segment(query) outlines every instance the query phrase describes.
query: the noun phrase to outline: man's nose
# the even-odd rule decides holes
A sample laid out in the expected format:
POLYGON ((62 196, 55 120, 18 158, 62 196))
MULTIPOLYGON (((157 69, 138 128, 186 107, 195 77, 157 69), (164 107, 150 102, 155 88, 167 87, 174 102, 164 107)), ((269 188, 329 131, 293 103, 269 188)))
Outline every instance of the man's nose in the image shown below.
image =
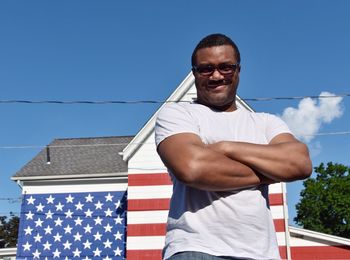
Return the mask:
POLYGON ((211 79, 221 79, 225 77, 219 72, 219 71, 216 67, 215 69, 212 75, 211 74, 211 79))

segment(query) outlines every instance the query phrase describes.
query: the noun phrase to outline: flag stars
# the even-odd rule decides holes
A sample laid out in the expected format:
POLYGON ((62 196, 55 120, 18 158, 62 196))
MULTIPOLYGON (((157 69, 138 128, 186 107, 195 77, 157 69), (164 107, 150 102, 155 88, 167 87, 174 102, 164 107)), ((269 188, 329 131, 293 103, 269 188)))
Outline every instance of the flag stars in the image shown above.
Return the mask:
POLYGON ((29 252, 32 245, 30 244, 29 243, 27 240, 26 244, 22 245, 24 251, 27 251, 28 250, 29 252))
POLYGON ((33 230, 30 226, 29 226, 28 225, 26 229, 24 229, 25 233, 25 235, 31 235, 31 234, 33 230))
POLYGON ((46 218, 47 219, 52 219, 53 217, 52 218, 53 214, 50 209, 46 214, 45 212, 46 218))
POLYGON ((56 211, 63 211, 63 209, 64 205, 60 202, 59 203, 55 205, 56 209, 56 211))
POLYGON ((41 242, 42 236, 41 237, 39 233, 38 232, 36 236, 34 236, 34 241, 37 242, 41 242))
POLYGON ((63 229, 65 230, 65 234, 67 234, 67 233, 71 234, 71 230, 74 228, 71 228, 69 224, 63 229))
POLYGON ((79 217, 76 219, 74 219, 75 225, 75 226, 80 225, 81 227, 83 220, 79 217))
POLYGON ((32 253, 33 257, 33 259, 37 259, 35 258, 40 259, 41 252, 37 251, 39 250, 37 248, 36 251, 32 253))
POLYGON ((112 217, 113 210, 112 212, 112 209, 111 211, 109 207, 105 212, 104 210, 105 215, 108 216, 112 217))
POLYGON ((85 213, 85 217, 92 217, 93 211, 92 212, 89 208, 88 210, 83 213, 85 213))
POLYGON ((99 201, 97 202, 99 203, 94 204, 95 206, 96 211, 97 209, 101 209, 102 211, 102 207, 104 204, 99 201))
POLYGON ((122 238, 123 234, 118 231, 117 230, 117 234, 114 234, 115 240, 122 240, 122 238))
POLYGON ((109 195, 105 196, 106 200, 106 202, 109 201, 111 201, 111 203, 114 196, 109 193, 107 194, 109 195))
POLYGON ((113 250, 115 254, 115 256, 121 256, 122 250, 121 251, 119 247, 118 246, 116 250, 113 250))
POLYGON ((66 218, 72 218, 73 213, 69 208, 68 211, 64 213, 66 216, 66 218))
POLYGON ((25 213, 26 217, 26 220, 32 219, 33 221, 33 217, 34 215, 30 210, 26 215, 25 213))
POLYGON ((43 221, 39 218, 35 221, 34 221, 36 225, 34 226, 37 227, 42 227, 42 225, 44 221, 43 221))
POLYGON ((58 251, 57 247, 56 249, 53 253, 53 258, 57 258, 55 257, 59 258, 61 253, 62 252, 58 251))
POLYGON ((117 218, 114 219, 116 225, 117 224, 122 224, 123 218, 122 219, 118 213, 117 218))
POLYGON ((52 244, 50 244, 47 240, 45 244, 43 244, 44 248, 44 250, 51 250, 51 248, 52 244))
POLYGON ((101 250, 100 251, 98 247, 93 251, 95 257, 96 256, 100 256, 100 255, 102 251, 101 250))
POLYGON ((123 204, 122 204, 120 200, 119 200, 115 203, 114 204, 116 209, 121 208, 123 204))
POLYGON ((77 232, 74 236, 74 241, 81 241, 81 240, 82 234, 81 236, 79 232, 77 232))
POLYGON ((63 219, 62 221, 59 216, 55 221, 54 219, 55 225, 56 226, 62 226, 63 219))
POLYGON ((51 194, 47 199, 46 197, 47 203, 48 204, 53 204, 53 203, 55 199, 51 194))
POLYGON ((111 240, 110 242, 108 238, 104 243, 103 241, 104 247, 105 248, 111 248, 112 243, 111 240))
POLYGON ((84 227, 85 233, 91 233, 92 228, 88 223, 88 225, 84 227))
POLYGON ((112 228, 113 227, 109 225, 109 223, 105 226, 104 227, 106 234, 107 232, 111 232, 112 228))
POLYGON ((74 197, 70 196, 72 195, 70 193, 69 196, 65 198, 67 203, 73 203, 74 197))
POLYGON ((30 204, 34 205, 35 200, 37 199, 33 198, 33 196, 30 196, 27 200, 27 204, 29 205, 30 204))
POLYGON ((80 252, 78 248, 76 248, 74 252, 73 250, 73 253, 74 257, 80 257, 81 251, 80 252))
POLYGON ((62 236, 57 232, 55 236, 54 237, 54 241, 61 241, 62 236))
POLYGON ((75 204, 76 211, 77 210, 83 210, 83 208, 84 204, 82 204, 79 200, 78 204, 75 204))
POLYGON ((103 219, 98 216, 98 217, 94 219, 95 223, 95 225, 102 225, 102 221, 103 219))
POLYGON ((89 195, 85 197, 87 203, 88 202, 93 202, 93 198, 95 197, 90 194, 87 194, 89 195))
POLYGON ((84 247, 84 249, 88 248, 91 249, 91 247, 92 243, 90 242, 88 241, 90 240, 85 240, 87 241, 83 243, 84 247))
POLYGON ((95 239, 95 241, 98 240, 102 241, 101 240, 102 235, 97 231, 95 235, 93 235, 95 239))
POLYGON ((36 207, 38 212, 43 212, 43 211, 45 207, 46 206, 42 205, 42 203, 39 203, 38 207, 37 205, 36 207))
POLYGON ((51 234, 52 230, 54 229, 52 228, 48 225, 44 230, 45 230, 45 234, 51 234))
POLYGON ((68 240, 63 244, 65 250, 66 249, 70 249, 71 246, 73 244, 68 241, 70 240, 68 240))

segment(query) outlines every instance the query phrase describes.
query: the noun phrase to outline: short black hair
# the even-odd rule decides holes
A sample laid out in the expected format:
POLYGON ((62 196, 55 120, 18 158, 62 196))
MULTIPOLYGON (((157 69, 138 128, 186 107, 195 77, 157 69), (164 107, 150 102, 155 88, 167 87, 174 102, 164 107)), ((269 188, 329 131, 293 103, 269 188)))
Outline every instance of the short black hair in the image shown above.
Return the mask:
POLYGON ((196 64, 196 54, 198 50, 205 48, 217 46, 228 45, 232 46, 235 51, 237 61, 239 64, 241 60, 240 58, 240 54, 239 50, 237 46, 230 38, 223 34, 217 33, 215 34, 211 34, 203 38, 197 45, 192 53, 191 62, 193 68, 196 64))

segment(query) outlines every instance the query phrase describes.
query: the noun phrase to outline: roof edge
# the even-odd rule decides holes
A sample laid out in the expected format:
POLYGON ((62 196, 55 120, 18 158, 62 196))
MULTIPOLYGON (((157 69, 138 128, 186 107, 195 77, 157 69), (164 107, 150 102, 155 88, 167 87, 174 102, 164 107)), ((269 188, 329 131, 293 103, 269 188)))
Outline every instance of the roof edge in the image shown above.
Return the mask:
POLYGON ((119 172, 117 173, 90 174, 83 174, 65 175, 45 176, 34 176, 22 177, 24 176, 17 177, 15 176, 11 177, 11 180, 16 181, 29 181, 34 180, 32 181, 41 180, 52 180, 71 179, 76 179, 95 178, 115 177, 127 177, 129 173, 125 172, 119 172))

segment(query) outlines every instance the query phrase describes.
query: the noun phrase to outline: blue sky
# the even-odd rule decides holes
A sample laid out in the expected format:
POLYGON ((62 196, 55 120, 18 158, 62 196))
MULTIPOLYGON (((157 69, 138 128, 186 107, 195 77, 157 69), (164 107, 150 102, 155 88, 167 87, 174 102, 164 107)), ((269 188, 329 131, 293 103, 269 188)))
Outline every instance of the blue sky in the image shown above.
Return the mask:
MULTIPOLYGON (((259 0, 225 1, 98 1, 4 1, 0 1, 0 100, 165 100, 190 71, 190 58, 193 48, 201 38, 211 33, 220 32, 232 37, 240 48, 242 59, 241 79, 238 94, 242 98, 316 96, 324 92, 342 94, 350 92, 350 78, 349 73, 350 47, 350 2, 345 0, 332 1, 318 0, 300 1, 259 0)), ((20 203, 11 203, 3 198, 18 198, 22 191, 9 178, 39 152, 39 148, 8 148, 27 146, 43 146, 57 138, 135 135, 159 106, 159 104, 70 105, 31 104, 0 104, 1 125, 0 133, 0 215, 20 211, 20 203)), ((317 100, 293 100, 249 101, 250 106, 257 111, 269 112, 283 116, 309 145, 314 166, 331 161, 348 165, 348 150, 350 146, 350 134, 317 136, 317 133, 350 131, 349 97, 317 100)), ((295 214, 294 206, 298 202, 302 182, 287 184, 290 224, 295 214)))

